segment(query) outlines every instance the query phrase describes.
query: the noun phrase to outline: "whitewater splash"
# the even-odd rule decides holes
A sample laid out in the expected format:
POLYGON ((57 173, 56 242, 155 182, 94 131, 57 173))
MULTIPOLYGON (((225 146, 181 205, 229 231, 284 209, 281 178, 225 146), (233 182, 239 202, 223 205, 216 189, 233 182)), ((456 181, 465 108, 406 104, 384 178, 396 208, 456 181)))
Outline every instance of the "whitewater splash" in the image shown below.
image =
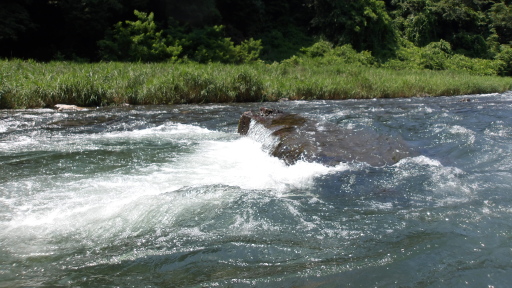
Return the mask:
MULTIPOLYGON (((0 199, 10 213, 9 221, 2 223, 1 228, 11 234, 31 230, 31 234, 73 233, 89 226, 94 227, 95 233, 103 233, 111 227, 133 227, 134 223, 116 223, 118 218, 128 218, 128 222, 147 218, 147 210, 152 211, 160 194, 172 195, 176 191, 222 186, 233 187, 242 194, 252 191, 267 191, 276 195, 310 187, 316 177, 345 170, 349 167, 342 164, 335 167, 327 167, 317 163, 308 163, 301 161, 289 167, 278 159, 269 155, 261 144, 249 138, 210 130, 191 125, 173 123, 148 129, 100 134, 62 136, 55 142, 55 136, 42 135, 29 139, 21 137, 5 142, 11 152, 64 151, 63 153, 82 155, 87 154, 94 167, 114 165, 103 154, 121 153, 125 150, 144 145, 141 149, 152 149, 146 146, 178 146, 187 151, 173 154, 167 159, 157 159, 141 163, 126 163, 129 159, 121 161, 129 165, 98 173, 91 166, 78 169, 92 175, 85 177, 71 172, 81 163, 74 163, 75 158, 53 164, 69 166, 71 173, 49 176, 37 175, 4 184, 2 190, 11 196, 0 199), (95 161, 108 161, 101 164, 95 161)), ((205 193, 191 194, 186 197, 173 199, 172 209, 164 209, 170 218, 197 202, 234 197, 238 197, 227 190, 225 195, 222 189, 205 193)), ((55 170, 59 167, 46 167, 45 169, 55 170)), ((48 157, 43 154, 40 158, 48 157)))

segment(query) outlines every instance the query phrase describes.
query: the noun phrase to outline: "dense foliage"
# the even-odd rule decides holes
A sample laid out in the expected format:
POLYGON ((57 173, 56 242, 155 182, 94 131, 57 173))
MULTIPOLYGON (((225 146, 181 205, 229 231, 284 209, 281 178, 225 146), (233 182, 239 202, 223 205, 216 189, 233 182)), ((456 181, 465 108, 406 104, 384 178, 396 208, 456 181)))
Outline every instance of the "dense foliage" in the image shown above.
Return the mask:
POLYGON ((312 26, 317 30, 319 34, 323 35, 332 42, 336 44, 351 44, 356 50, 368 50, 380 54, 383 52, 392 51, 396 46, 397 37, 396 32, 393 28, 392 19, 388 14, 384 2, 385 1, 367 0, 354 1, 350 0, 316 0, 311 3, 315 13, 312 22, 312 26))
POLYGON ((511 75, 512 7, 512 0, 360 0, 292 0, 280 1, 258 0, 1 0, 0 5, 0 57, 45 60, 70 60, 86 62, 103 60, 114 61, 138 61, 145 62, 178 61, 244 63, 262 60, 268 63, 275 61, 294 61, 298 58, 311 58, 323 62, 349 62, 359 57, 362 65, 402 69, 457 69, 485 75, 511 75), (319 60, 318 53, 324 55, 327 59, 319 60))

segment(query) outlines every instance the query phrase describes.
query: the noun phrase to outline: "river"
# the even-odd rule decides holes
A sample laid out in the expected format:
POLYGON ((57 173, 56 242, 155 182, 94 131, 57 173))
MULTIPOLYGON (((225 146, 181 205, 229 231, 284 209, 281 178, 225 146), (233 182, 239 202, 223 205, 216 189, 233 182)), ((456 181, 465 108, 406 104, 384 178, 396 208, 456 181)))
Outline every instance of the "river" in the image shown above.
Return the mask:
POLYGON ((0 287, 502 287, 512 286, 512 91, 501 94, 424 98, 332 101, 294 101, 275 103, 219 104, 102 108, 85 111, 58 112, 50 109, 0 110, 0 287), (333 166, 300 161, 289 167, 266 152, 266 140, 240 136, 236 133, 239 116, 245 111, 258 109, 261 104, 354 130, 371 129, 380 134, 400 136, 417 154, 392 165, 375 167, 362 163, 343 163, 333 166))

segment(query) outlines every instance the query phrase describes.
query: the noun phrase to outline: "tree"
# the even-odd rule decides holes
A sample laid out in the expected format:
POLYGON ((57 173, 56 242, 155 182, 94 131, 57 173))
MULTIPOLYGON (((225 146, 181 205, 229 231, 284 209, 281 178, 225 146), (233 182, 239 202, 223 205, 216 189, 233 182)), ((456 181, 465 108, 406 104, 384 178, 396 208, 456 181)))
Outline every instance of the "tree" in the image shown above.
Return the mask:
POLYGON ((16 57, 21 49, 17 47, 16 43, 23 39, 25 34, 29 32, 34 31, 37 25, 34 22, 27 8, 31 5, 32 0, 3 0, 0 4, 0 56, 16 57))
POLYGON ((188 25, 192 27, 203 27, 206 25, 210 25, 219 24, 221 18, 215 0, 152 0, 148 6, 149 11, 155 11, 155 19, 159 22, 166 23, 169 18, 172 18, 183 25, 188 25))
POLYGON ((58 37, 55 41, 57 45, 58 52, 62 57, 67 58, 79 57, 86 58, 97 58, 96 52, 98 48, 96 42, 104 37, 105 32, 111 25, 115 21, 123 14, 124 5, 118 0, 61 0, 54 3, 56 16, 60 21, 54 26, 53 31, 58 37))
POLYGON ((231 35, 229 36, 234 36, 240 40, 256 34, 260 31, 265 24, 265 4, 260 0, 218 0, 217 5, 222 17, 222 22, 229 31, 231 35))
POLYGON ((399 29, 405 38, 413 43, 417 46, 424 46, 432 42, 439 40, 439 34, 436 17, 427 7, 428 5, 427 0, 413 0, 409 1, 397 0, 393 0, 392 3, 396 7, 392 14, 399 29))
POLYGON ((40 60, 63 59, 85 59, 98 60, 98 52, 97 41, 104 38, 105 31, 115 23, 128 18, 127 9, 133 16, 133 10, 143 6, 147 6, 149 0, 18 0, 0 0, 0 7, 0 49, 0 55, 24 58, 32 58, 40 60))
POLYGON ((484 10, 490 7, 490 1, 484 0, 415 0, 409 1, 397 0, 393 0, 392 3, 396 8, 394 14, 395 20, 406 39, 421 47, 425 46, 432 42, 443 40, 450 42, 453 50, 471 57, 489 57, 489 46, 486 40, 492 33, 484 10))
POLYGON ((137 61, 150 62, 166 60, 176 60, 181 52, 182 48, 177 41, 169 37, 163 37, 163 30, 158 30, 154 20, 154 13, 149 14, 135 10, 134 13, 138 19, 137 21, 129 21, 119 22, 114 26, 114 30, 108 35, 106 39, 98 42, 103 59, 107 60, 124 61, 137 61))
POLYGON ((30 0, 5 0, 2 2, 0 2, 0 41, 5 40, 16 40, 22 33, 26 32, 29 28, 34 28, 34 24, 26 8, 26 7, 30 5, 30 0))
POLYGON ((319 33, 323 35, 330 41, 338 45, 345 44, 351 44, 357 51, 368 50, 375 52, 378 55, 394 50, 397 41, 395 32, 392 26, 392 21, 386 10, 384 1, 370 0, 353 1, 349 0, 312 0, 309 4, 314 11, 315 16, 312 21, 312 25, 319 33))
POLYGON ((243 63, 258 60, 261 49, 261 41, 250 39, 243 41, 240 45, 236 45, 228 38, 224 37, 223 26, 212 26, 199 29, 193 29, 189 31, 184 27, 173 21, 170 26, 165 32, 155 22, 153 13, 146 13, 135 10, 137 21, 130 21, 118 22, 106 38, 98 43, 101 48, 102 59, 117 61, 135 61, 150 62, 176 60, 181 57, 203 63, 212 62, 235 63, 243 63))
POLYGON ((493 26, 494 27, 499 38, 500 43, 512 44, 512 4, 507 5, 507 4, 503 2, 499 2, 494 4, 489 11, 489 15, 493 26))
POLYGON ((230 63, 243 63, 252 62, 258 60, 262 49, 261 40, 255 40, 251 38, 243 41, 239 45, 235 45, 232 40, 224 35, 224 26, 220 25, 216 25, 199 29, 188 30, 183 27, 176 24, 169 26, 167 33, 174 38, 178 39, 183 48, 182 56, 201 63, 215 62, 230 63))

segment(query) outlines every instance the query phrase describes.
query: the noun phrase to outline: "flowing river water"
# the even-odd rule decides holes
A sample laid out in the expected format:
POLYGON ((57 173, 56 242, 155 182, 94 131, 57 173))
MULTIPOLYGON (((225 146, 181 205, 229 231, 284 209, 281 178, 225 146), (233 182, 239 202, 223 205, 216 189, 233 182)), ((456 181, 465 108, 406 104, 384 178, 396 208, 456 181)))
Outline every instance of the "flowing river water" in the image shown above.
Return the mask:
POLYGON ((400 136, 417 154, 392 165, 375 167, 362 163, 343 163, 333 166, 302 162, 289 166, 268 154, 266 148, 273 139, 263 133, 243 137, 236 134, 238 120, 243 111, 259 109, 261 103, 216 105, 150 106, 94 109, 87 111, 59 112, 49 109, 0 111, 0 287, 371 287, 508 287, 512 282, 512 92, 500 94, 428 98, 332 101, 291 101, 264 105, 354 130, 370 128, 379 134, 400 136), (472 102, 460 102, 469 97, 472 102))

